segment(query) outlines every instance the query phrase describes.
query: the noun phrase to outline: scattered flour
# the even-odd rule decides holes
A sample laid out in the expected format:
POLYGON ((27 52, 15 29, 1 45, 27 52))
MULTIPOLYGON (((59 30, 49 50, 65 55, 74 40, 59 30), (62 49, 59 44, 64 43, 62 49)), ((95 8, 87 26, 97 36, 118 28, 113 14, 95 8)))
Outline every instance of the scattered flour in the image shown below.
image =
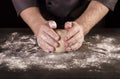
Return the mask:
POLYGON ((120 43, 115 42, 119 39, 117 39, 112 37, 110 37, 99 35, 91 36, 84 42, 82 47, 78 50, 73 52, 56 54, 57 53, 46 53, 41 50, 37 45, 35 36, 29 35, 23 35, 16 32, 15 32, 6 37, 7 39, 3 42, 0 43, 0 66, 4 65, 3 64, 11 70, 14 69, 20 69, 25 70, 32 67, 32 66, 36 66, 40 68, 55 69, 63 69, 80 68, 87 68, 94 67, 101 68, 102 64, 107 63, 105 64, 110 64, 114 63, 111 61, 120 60, 120 43))

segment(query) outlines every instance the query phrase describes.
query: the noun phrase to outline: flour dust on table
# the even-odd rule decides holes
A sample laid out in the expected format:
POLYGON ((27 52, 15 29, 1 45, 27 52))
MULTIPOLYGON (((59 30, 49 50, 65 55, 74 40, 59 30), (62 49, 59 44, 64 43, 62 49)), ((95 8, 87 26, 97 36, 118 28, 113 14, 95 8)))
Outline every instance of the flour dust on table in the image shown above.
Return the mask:
POLYGON ((116 41, 120 39, 117 39, 117 38, 110 36, 112 37, 104 36, 99 34, 97 35, 89 36, 83 44, 83 45, 79 50, 67 53, 68 52, 62 53, 46 53, 39 48, 36 41, 36 37, 33 35, 26 35, 16 32, 15 32, 8 35, 5 40, 0 43, 0 67, 5 66, 11 70, 18 69, 22 70, 26 70, 31 68, 35 66, 39 68, 48 69, 58 69, 65 70, 76 68, 89 68, 94 67, 100 69, 101 69, 104 64, 113 65, 119 63, 120 57, 120 43, 116 41))

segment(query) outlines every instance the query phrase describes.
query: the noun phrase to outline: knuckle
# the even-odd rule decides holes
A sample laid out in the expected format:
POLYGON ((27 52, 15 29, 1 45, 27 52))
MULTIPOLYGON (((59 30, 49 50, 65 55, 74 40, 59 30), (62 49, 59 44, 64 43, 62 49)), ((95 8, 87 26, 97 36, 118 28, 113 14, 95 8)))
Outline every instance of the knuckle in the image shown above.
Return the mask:
POLYGON ((57 25, 56 22, 51 20, 52 21, 48 21, 48 26, 49 24, 50 28, 56 28, 57 25))

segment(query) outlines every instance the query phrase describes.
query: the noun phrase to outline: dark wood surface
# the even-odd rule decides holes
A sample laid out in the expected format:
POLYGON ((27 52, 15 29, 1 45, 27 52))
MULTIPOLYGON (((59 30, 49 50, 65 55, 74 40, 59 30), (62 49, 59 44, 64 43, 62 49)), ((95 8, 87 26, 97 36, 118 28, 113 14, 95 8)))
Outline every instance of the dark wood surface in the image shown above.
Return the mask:
MULTIPOLYGON (((89 72, 88 69, 73 69, 64 71, 62 70, 55 70, 39 69, 35 68, 24 71, 17 70, 15 71, 9 70, 5 67, 4 67, 0 68, 0 79, 120 79, 120 71, 115 72, 117 71, 114 70, 114 67, 111 67, 107 66, 109 67, 105 69, 98 72, 94 71, 89 72)), ((111 36, 115 36, 119 37, 120 35, 120 29, 98 29, 100 30, 95 30, 91 31, 88 35, 89 36, 96 33, 97 34, 101 34, 111 36)), ((4 29, 0 29, 0 39, 1 39, 6 35, 9 33, 16 32, 18 32, 26 34, 33 34, 30 29, 18 29, 2 28, 4 29)), ((120 68, 119 66, 118 69, 119 70, 120 70, 119 68, 120 68)), ((1 67, 1 64, 0 66, 1 67)))

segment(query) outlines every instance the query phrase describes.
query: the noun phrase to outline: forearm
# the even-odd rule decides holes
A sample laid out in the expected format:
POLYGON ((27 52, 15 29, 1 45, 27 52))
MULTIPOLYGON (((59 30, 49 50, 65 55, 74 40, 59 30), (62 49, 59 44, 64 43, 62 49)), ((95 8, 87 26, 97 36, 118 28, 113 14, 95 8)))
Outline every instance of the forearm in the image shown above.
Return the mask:
POLYGON ((92 0, 94 1, 91 1, 88 7, 85 11, 76 21, 77 23, 78 21, 78 25, 79 24, 83 27, 84 33, 85 36, 99 21, 108 13, 109 9, 105 6, 99 2, 92 0))
POLYGON ((24 21, 28 24, 29 27, 31 28, 35 35, 37 35, 39 30, 40 25, 46 22, 46 21, 42 16, 40 13, 38 8, 36 7, 31 7, 29 8, 28 8, 24 10, 20 13, 20 15, 24 21))

